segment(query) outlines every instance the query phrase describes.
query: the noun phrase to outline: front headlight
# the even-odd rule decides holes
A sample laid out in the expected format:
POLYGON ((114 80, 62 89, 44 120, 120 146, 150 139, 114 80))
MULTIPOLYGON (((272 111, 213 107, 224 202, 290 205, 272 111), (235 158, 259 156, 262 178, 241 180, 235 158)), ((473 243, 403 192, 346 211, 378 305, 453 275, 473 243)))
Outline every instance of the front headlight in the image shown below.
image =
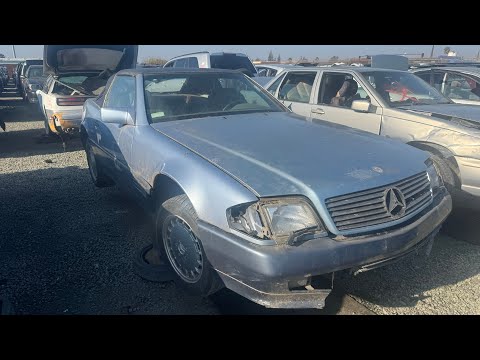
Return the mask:
POLYGON ((307 200, 301 197, 284 197, 278 198, 262 199, 255 203, 243 204, 232 207, 227 210, 227 217, 230 227, 254 237, 265 240, 273 240, 278 244, 291 244, 308 238, 326 236, 327 232, 324 226, 314 210, 307 200))
POLYGON ((428 159, 426 163, 427 167, 427 172, 428 176, 431 186, 432 190, 435 190, 442 186, 443 184, 442 180, 438 174, 437 170, 432 159, 428 159))

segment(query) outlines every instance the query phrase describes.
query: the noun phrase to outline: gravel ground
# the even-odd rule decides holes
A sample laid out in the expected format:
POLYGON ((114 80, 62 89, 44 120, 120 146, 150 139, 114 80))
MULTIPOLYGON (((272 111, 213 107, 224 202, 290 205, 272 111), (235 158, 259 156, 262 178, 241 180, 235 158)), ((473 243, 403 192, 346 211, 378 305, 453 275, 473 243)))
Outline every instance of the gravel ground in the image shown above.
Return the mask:
MULTIPOLYGON (((132 260, 137 251, 150 242, 150 228, 140 210, 115 188, 96 189, 90 181, 85 156, 78 139, 69 140, 65 152, 60 141, 43 139, 41 115, 18 106, 18 102, 11 98, 0 102, 0 115, 7 121, 7 132, 0 132, 0 265, 0 295, 9 298, 18 314, 374 314, 480 314, 480 246, 457 240, 443 234, 438 237, 430 257, 418 256, 378 270, 360 274, 354 277, 342 272, 335 280, 336 291, 328 298, 326 310, 280 311, 260 307, 227 290, 207 299, 190 296, 170 282, 162 284, 145 281, 133 273, 132 260)), ((473 230, 468 236, 476 236, 473 230)))

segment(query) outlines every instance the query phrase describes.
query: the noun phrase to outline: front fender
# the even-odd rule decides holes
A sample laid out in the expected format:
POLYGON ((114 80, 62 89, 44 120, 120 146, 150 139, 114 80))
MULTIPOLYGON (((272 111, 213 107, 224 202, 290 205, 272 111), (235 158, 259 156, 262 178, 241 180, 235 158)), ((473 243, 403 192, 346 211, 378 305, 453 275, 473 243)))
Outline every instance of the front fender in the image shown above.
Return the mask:
POLYGON ((151 196, 155 193, 154 188, 155 180, 158 175, 167 176, 175 182, 189 198, 199 218, 226 231, 229 231, 226 215, 226 211, 229 207, 239 204, 259 200, 254 192, 218 167, 206 159, 188 149, 149 126, 137 126, 135 136, 139 140, 134 142, 132 164, 131 169, 138 184, 151 196))

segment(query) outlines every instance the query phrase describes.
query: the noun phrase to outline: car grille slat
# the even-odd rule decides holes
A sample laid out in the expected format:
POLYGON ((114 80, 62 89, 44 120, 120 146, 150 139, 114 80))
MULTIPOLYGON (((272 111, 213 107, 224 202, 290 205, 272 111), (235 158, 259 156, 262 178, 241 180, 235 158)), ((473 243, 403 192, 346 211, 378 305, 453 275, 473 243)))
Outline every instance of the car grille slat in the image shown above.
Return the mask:
POLYGON ((402 186, 398 186, 398 187, 404 194, 404 195, 412 191, 413 189, 413 191, 419 186, 423 185, 428 184, 428 178, 421 178, 416 180, 411 183, 402 186))
POLYGON ((370 222, 378 219, 382 219, 386 217, 390 217, 390 215, 385 212, 382 212, 384 213, 369 216, 361 217, 354 219, 355 218, 348 220, 338 221, 338 226, 349 225, 365 222, 370 222))
POLYGON ((328 208, 335 211, 349 210, 370 206, 372 206, 375 204, 379 204, 383 203, 383 197, 380 197, 373 199, 356 203, 348 204, 349 205, 336 206, 332 206, 328 208))
POLYGON ((374 210, 358 212, 354 214, 345 215, 341 216, 336 216, 335 218, 337 222, 342 222, 343 220, 359 218, 363 218, 367 216, 378 214, 385 214, 385 209, 382 205, 382 207, 374 210))
POLYGON ((325 201, 328 210, 338 230, 352 230, 395 221, 422 209, 430 203, 432 198, 431 188, 427 173, 425 171, 402 180, 385 186, 336 197, 330 198, 325 201), (389 211, 385 202, 387 190, 395 188, 395 198, 399 191, 403 197, 405 204, 404 208, 400 208, 399 212, 392 215, 389 211))
POLYGON ((356 197, 348 199, 338 201, 334 201, 328 204, 332 207, 340 206, 345 205, 355 205, 356 202, 362 202, 360 201, 370 200, 383 197, 383 193, 382 191, 380 192, 376 192, 372 194, 361 196, 356 197))
POLYGON ((335 217, 345 215, 364 212, 365 211, 373 210, 375 209, 384 208, 383 199, 382 200, 375 204, 362 206, 360 207, 356 207, 343 210, 336 210, 331 212, 331 215, 335 217))
POLYGON ((424 193, 417 198, 408 203, 407 208, 407 210, 409 210, 419 203, 423 200, 428 198, 431 197, 430 191, 424 193))

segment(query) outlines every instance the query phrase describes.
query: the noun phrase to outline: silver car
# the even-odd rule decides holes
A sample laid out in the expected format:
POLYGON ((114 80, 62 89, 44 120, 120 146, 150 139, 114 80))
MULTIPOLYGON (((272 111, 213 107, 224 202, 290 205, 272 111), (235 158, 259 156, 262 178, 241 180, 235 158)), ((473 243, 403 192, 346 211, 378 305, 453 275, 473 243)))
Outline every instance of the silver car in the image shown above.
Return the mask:
POLYGON ((443 94, 448 97, 456 103, 474 105, 480 105, 480 67, 465 67, 455 66, 445 67, 441 67, 421 68, 410 70, 415 74, 433 86, 443 94))
POLYGON ((422 247, 427 250, 440 226, 451 210, 451 200, 427 153, 388 139, 325 122, 313 124, 305 118, 291 113, 250 78, 236 71, 205 69, 137 69, 120 71, 109 80, 104 93, 97 98, 85 100, 81 134, 93 183, 100 187, 116 184, 139 202, 155 222, 154 246, 172 267, 179 284, 205 296, 225 286, 264 306, 289 308, 300 307, 321 308, 330 290, 332 273, 346 268, 363 271, 387 264, 422 247), (329 274, 331 280, 324 282, 324 276, 329 274))
POLYGON ((472 205, 477 205, 480 194, 480 107, 456 104, 415 75, 410 72, 369 67, 337 67, 321 69, 317 68, 286 69, 264 87, 291 110, 314 121, 321 120, 348 126, 402 141, 412 146, 429 152, 448 188, 464 199, 473 200, 472 205))

